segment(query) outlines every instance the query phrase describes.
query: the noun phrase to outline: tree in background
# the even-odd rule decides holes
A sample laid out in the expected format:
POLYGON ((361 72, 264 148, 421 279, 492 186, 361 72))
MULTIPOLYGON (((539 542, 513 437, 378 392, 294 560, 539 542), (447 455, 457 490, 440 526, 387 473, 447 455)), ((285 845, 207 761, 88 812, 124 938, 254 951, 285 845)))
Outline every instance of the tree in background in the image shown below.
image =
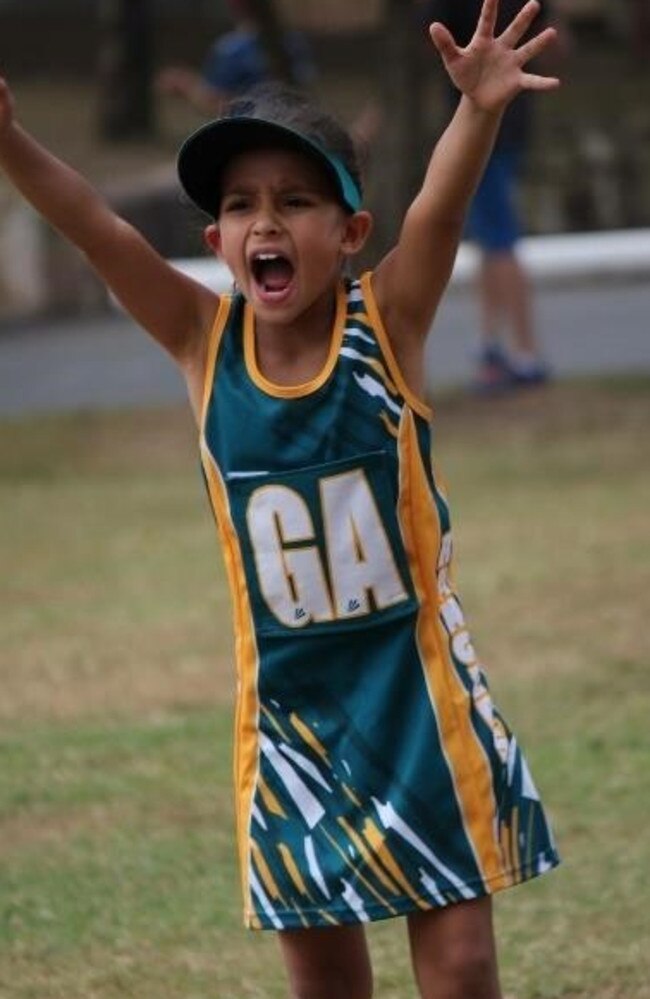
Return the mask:
POLYGON ((379 243, 394 239, 399 223, 421 180, 422 166, 424 107, 423 89, 424 85, 423 49, 421 23, 414 11, 413 3, 402 0, 383 0, 380 31, 382 79, 381 84, 383 107, 382 167, 379 196, 382 208, 377 220, 386 231, 378 233, 379 243))
POLYGON ((632 36, 636 55, 641 59, 647 59, 650 54, 650 5, 647 0, 631 0, 632 30, 632 36))
POLYGON ((100 135, 107 140, 119 141, 150 136, 155 131, 154 108, 151 84, 153 65, 153 25, 152 0, 99 0, 98 9, 101 33, 98 72, 99 84, 98 126, 100 135))
POLYGON ((242 7, 254 21, 258 28, 262 45, 266 52, 272 77, 287 83, 294 85, 300 82, 295 79, 294 67, 286 46, 286 30, 278 11, 277 3, 272 0, 231 0, 231 7, 242 7))

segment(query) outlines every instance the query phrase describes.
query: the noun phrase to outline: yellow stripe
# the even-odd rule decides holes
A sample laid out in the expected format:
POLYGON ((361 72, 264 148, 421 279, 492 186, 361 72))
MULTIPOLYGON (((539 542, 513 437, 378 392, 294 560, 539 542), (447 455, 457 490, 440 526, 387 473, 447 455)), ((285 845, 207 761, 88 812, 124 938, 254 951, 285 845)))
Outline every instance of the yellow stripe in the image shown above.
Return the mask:
POLYGON ((364 357, 365 363, 369 365, 375 372, 392 395, 399 397, 400 394, 398 389, 390 377, 385 367, 378 359, 370 357, 364 357))
POLYGON ((393 424, 385 411, 380 412, 380 418, 384 426, 387 430, 393 437, 398 438, 399 436, 399 431, 397 427, 393 424))
POLYGON ((202 404, 200 418, 200 427, 204 427, 210 397, 212 390, 214 378, 214 371, 218 349, 226 324, 232 302, 232 297, 227 295, 220 295, 219 304, 213 325, 209 335, 208 347, 206 361, 202 404))
POLYGON ((281 398, 298 398, 313 393, 328 380, 338 360, 343 337, 347 300, 344 286, 341 281, 337 290, 336 307, 336 314, 327 358, 323 367, 314 377, 307 382, 295 385, 282 385, 276 384, 267 379, 261 371, 257 362, 255 332, 254 313, 250 306, 246 304, 244 319, 244 356, 248 373, 254 383, 266 394, 281 398))
POLYGON ((386 844, 384 836, 372 820, 368 819, 365 823, 363 833, 374 852, 391 876, 408 896, 422 909, 430 909, 431 905, 424 900, 416 891, 405 876, 386 844))
POLYGON ((278 733, 285 741, 289 741, 289 737, 275 717, 264 705, 262 708, 262 712, 264 716, 273 726, 278 733))
POLYGON ((302 876, 288 846, 283 843, 278 843, 278 849, 282 858, 284 865, 297 889, 301 894, 306 896, 313 902, 302 876))
POLYGON ((353 790, 344 782, 342 782, 342 787, 344 792, 354 805, 360 809, 362 808, 361 802, 353 790))
MULTIPOLYGON (((383 364, 379 359, 364 355, 363 359, 366 364, 372 368, 392 395, 399 397, 400 393, 397 387, 383 364)), ((367 327, 371 328, 368 315, 363 313, 352 313, 348 315, 348 323, 352 320, 356 319, 360 321, 367 327)))
POLYGON ((378 309, 372 288, 371 280, 372 276, 369 271, 361 277, 361 287, 370 322, 381 348, 386 364, 399 392, 412 409, 428 421, 432 416, 432 409, 409 388, 403 376, 394 353, 391 342, 378 309))
POLYGON ((354 844, 366 863, 388 891, 395 895, 399 894, 399 889, 396 883, 392 880, 375 859, 373 855, 357 832, 353 828, 343 817, 339 817, 338 821, 354 844))
POLYGON ((469 694, 457 674, 449 653, 448 642, 439 619, 437 585, 431 559, 440 546, 440 526, 436 508, 419 450, 413 414, 406 409, 401 422, 399 446, 400 458, 400 483, 399 516, 413 578, 420 602, 417 627, 417 641, 431 699, 436 715, 443 748, 455 786, 457 799, 467 834, 483 878, 495 890, 508 884, 498 840, 495 833, 494 820, 497 810, 489 761, 471 722, 469 694))
POLYGON ((258 844, 253 839, 251 842, 252 854, 265 887, 272 899, 281 901, 286 909, 286 903, 282 895, 258 844))
POLYGON ((294 712, 290 716, 290 721, 292 725, 303 739, 317 754, 328 766, 331 766, 328 757, 327 751, 323 745, 318 739, 307 725, 294 712))
POLYGON ((373 886, 369 881, 361 872, 358 867, 350 858, 331 835, 324 829, 324 834, 333 847, 335 848, 348 867, 354 872, 355 876, 375 898, 384 907, 393 914, 397 914, 394 908, 373 886))
MULTIPOLYGON (((250 898, 249 872, 249 838, 250 820, 258 766, 257 723, 259 708, 257 693, 258 656, 241 552, 230 513, 225 485, 218 469, 212 458, 205 437, 205 423, 214 380, 218 350, 232 305, 232 296, 222 294, 208 342, 202 405, 200 450, 208 490, 218 529, 233 602, 235 651, 239 680, 235 719, 235 734, 234 773, 236 796, 236 828, 243 898, 247 912, 250 898)), ((257 917, 253 916, 248 923, 253 926, 260 926, 257 917)))
POLYGON ((220 536, 233 604, 235 651, 238 674, 238 688, 235 721, 234 744, 234 774, 236 797, 236 827, 243 897, 246 903, 250 896, 248 873, 249 863, 249 835, 252 806, 258 771, 258 733, 259 703, 257 689, 257 679, 259 663, 251 609, 246 584, 241 551, 230 514, 225 486, 203 437, 201 444, 201 453, 208 489, 220 536))
POLYGON ((286 814, 277 798, 260 773, 257 784, 265 805, 269 812, 283 818, 287 818, 286 814))

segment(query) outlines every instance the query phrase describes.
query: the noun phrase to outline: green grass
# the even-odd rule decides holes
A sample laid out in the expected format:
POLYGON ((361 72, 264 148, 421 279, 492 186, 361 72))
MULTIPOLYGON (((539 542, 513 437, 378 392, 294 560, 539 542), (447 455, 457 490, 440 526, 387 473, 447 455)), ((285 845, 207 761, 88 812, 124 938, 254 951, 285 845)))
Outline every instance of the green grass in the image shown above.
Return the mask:
MULTIPOLYGON (((0 542, 3 564, 0 589, 0 995, 13 999, 279 999, 286 994, 274 936, 241 930, 231 793, 231 707, 233 692, 229 604, 212 522, 202 493, 193 430, 185 413, 173 411, 72 416, 0 423, 0 542)), ((644 644, 650 587, 648 448, 650 380, 640 379, 568 385, 492 404, 450 395, 438 402, 439 458, 452 487, 460 589, 475 637, 489 667, 494 695, 523 742, 551 812, 565 863, 556 873, 496 899, 504 990, 517 999, 648 999, 650 919, 647 908, 650 690, 644 644)), ((378 999, 413 997, 402 920, 371 927, 378 999)))

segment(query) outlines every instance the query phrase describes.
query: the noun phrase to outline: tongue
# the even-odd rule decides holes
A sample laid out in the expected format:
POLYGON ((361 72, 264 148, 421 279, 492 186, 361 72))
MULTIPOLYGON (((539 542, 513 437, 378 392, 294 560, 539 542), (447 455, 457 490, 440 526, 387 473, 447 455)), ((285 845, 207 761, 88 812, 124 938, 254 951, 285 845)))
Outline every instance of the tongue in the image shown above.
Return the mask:
POLYGON ((265 289, 271 292, 284 290, 288 285, 291 279, 293 271, 291 266, 288 261, 278 260, 265 263, 262 278, 262 283, 265 289))

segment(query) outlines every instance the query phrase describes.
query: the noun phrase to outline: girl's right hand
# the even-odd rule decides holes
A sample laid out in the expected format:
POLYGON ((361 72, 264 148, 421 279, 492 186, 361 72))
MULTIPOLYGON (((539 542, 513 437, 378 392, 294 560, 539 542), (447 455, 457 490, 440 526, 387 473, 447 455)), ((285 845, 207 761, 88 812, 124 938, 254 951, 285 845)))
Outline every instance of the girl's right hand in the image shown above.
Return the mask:
POLYGON ((479 108, 488 112, 500 112, 522 90, 551 91, 559 86, 558 78, 526 72, 525 67, 529 61, 544 52, 556 39, 556 30, 550 26, 520 45, 522 38, 528 34, 540 9, 539 0, 529 0, 500 35, 495 35, 499 4, 499 0, 484 0, 477 28, 469 44, 463 48, 457 45, 449 30, 442 23, 433 23, 430 27, 431 39, 438 50, 454 86, 465 95, 479 108))

